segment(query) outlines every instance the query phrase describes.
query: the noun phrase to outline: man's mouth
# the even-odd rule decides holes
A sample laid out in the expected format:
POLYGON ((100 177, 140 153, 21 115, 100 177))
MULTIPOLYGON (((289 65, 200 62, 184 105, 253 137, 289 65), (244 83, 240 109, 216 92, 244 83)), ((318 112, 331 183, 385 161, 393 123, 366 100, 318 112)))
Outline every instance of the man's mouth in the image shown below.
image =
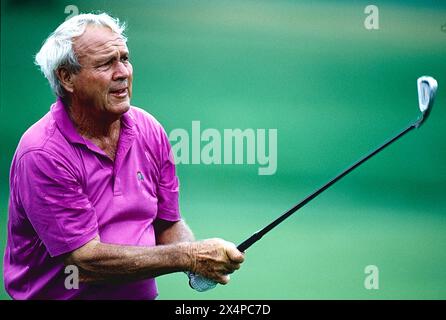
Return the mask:
POLYGON ((128 92, 128 88, 126 86, 125 88, 117 89, 112 89, 108 92, 114 96, 121 98, 126 97, 128 92))

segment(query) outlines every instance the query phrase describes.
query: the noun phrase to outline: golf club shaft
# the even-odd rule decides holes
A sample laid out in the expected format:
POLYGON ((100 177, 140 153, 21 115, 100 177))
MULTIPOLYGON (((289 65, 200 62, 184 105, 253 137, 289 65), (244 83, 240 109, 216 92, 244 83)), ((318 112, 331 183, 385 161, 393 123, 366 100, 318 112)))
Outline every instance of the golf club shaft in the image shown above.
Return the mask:
MULTIPOLYGON (((266 234, 290 216, 324 191, 363 163, 369 159, 413 129, 418 128, 425 122, 431 111, 438 85, 434 78, 427 76, 423 76, 417 79, 417 83, 419 102, 419 108, 422 113, 420 117, 413 123, 403 130, 398 134, 359 160, 339 174, 331 180, 308 196, 299 203, 262 229, 258 231, 239 245, 237 247, 242 253, 259 240, 266 234)), ((190 286, 196 290, 202 292, 213 288, 218 284, 214 280, 208 279, 198 274, 188 272, 190 286)))
POLYGON ((331 180, 308 196, 296 205, 283 214, 275 220, 262 229, 258 231, 251 236, 240 244, 237 247, 239 251, 243 252, 246 250, 259 240, 266 234, 294 213, 342 178, 366 161, 394 142, 413 129, 417 127, 419 121, 416 121, 403 130, 398 134, 359 160, 339 174, 331 180))
MULTIPOLYGON (((335 177, 324 185, 309 195, 300 202, 262 229, 254 233, 254 234, 237 246, 239 251, 244 252, 255 243, 260 240, 263 236, 274 228, 294 213, 342 178, 366 161, 394 142, 413 129, 419 127, 419 126, 423 120, 423 114, 418 120, 410 125, 395 136, 353 164, 335 177)), ((196 290, 202 292, 214 288, 217 284, 217 282, 206 278, 200 275, 192 273, 188 273, 190 286, 196 290)))

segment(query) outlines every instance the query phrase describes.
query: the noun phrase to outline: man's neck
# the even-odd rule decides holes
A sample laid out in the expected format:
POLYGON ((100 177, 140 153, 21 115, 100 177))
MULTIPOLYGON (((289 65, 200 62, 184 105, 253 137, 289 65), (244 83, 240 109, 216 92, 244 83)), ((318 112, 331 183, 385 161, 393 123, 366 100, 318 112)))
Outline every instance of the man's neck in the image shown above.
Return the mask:
POLYGON ((119 136, 120 127, 121 123, 120 116, 114 116, 100 114, 96 114, 90 113, 86 111, 82 108, 78 108, 71 106, 67 108, 68 113, 76 128, 76 129, 80 135, 86 138, 92 139, 105 140, 109 139, 117 135, 119 136))
POLYGON ((75 126, 78 133, 85 138, 89 139, 101 149, 114 161, 120 134, 121 122, 121 116, 111 116, 87 113, 84 109, 71 106, 66 109, 75 126))

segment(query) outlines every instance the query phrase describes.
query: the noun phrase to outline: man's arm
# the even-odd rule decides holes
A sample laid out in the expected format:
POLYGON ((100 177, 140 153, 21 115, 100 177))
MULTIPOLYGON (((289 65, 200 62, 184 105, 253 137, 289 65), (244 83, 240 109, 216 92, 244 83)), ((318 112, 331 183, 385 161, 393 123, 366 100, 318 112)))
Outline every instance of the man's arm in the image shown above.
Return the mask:
POLYGON ((154 223, 155 234, 156 236, 156 241, 158 245, 178 243, 179 242, 190 242, 196 240, 191 230, 184 220, 177 221, 173 222, 160 219, 156 219, 154 223))
POLYGON ((72 264, 77 266, 80 270, 80 282, 116 282, 137 280, 147 278, 152 278, 160 275, 189 269, 191 265, 192 259, 191 247, 190 243, 185 243, 167 246, 146 247, 142 246, 125 246, 101 243, 98 236, 85 245, 67 255, 65 260, 65 264, 72 264))
MULTIPOLYGON (((239 268, 244 259, 243 254, 237 250, 234 244, 225 241, 221 239, 213 239, 191 242, 179 242, 174 244, 158 245, 153 247, 133 246, 125 246, 101 243, 98 237, 78 249, 68 254, 65 260, 65 264, 74 264, 79 268, 80 282, 114 282, 129 281, 150 278, 174 272, 189 271, 196 273, 225 285, 229 280, 227 274, 232 273, 239 268)), ((162 237, 168 237, 169 232, 162 237)))

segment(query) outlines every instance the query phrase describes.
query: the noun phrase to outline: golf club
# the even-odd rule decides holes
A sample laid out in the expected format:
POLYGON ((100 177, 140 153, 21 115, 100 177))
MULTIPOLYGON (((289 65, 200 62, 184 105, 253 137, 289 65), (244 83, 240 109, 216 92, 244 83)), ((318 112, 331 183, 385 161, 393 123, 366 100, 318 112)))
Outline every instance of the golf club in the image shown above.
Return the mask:
MULTIPOLYGON (((397 140, 410 131, 415 128, 419 128, 423 124, 430 114, 434 100, 437 88, 437 82, 434 78, 427 76, 421 76, 417 81, 419 107, 421 114, 417 120, 404 129, 399 133, 343 171, 324 185, 309 195, 293 207, 262 229, 256 232, 236 247, 239 251, 244 252, 266 234, 298 210, 304 206, 320 194, 342 178, 366 161, 397 140)), ((193 273, 188 273, 190 286, 194 289, 201 292, 206 291, 215 287, 217 283, 214 281, 193 273)))

